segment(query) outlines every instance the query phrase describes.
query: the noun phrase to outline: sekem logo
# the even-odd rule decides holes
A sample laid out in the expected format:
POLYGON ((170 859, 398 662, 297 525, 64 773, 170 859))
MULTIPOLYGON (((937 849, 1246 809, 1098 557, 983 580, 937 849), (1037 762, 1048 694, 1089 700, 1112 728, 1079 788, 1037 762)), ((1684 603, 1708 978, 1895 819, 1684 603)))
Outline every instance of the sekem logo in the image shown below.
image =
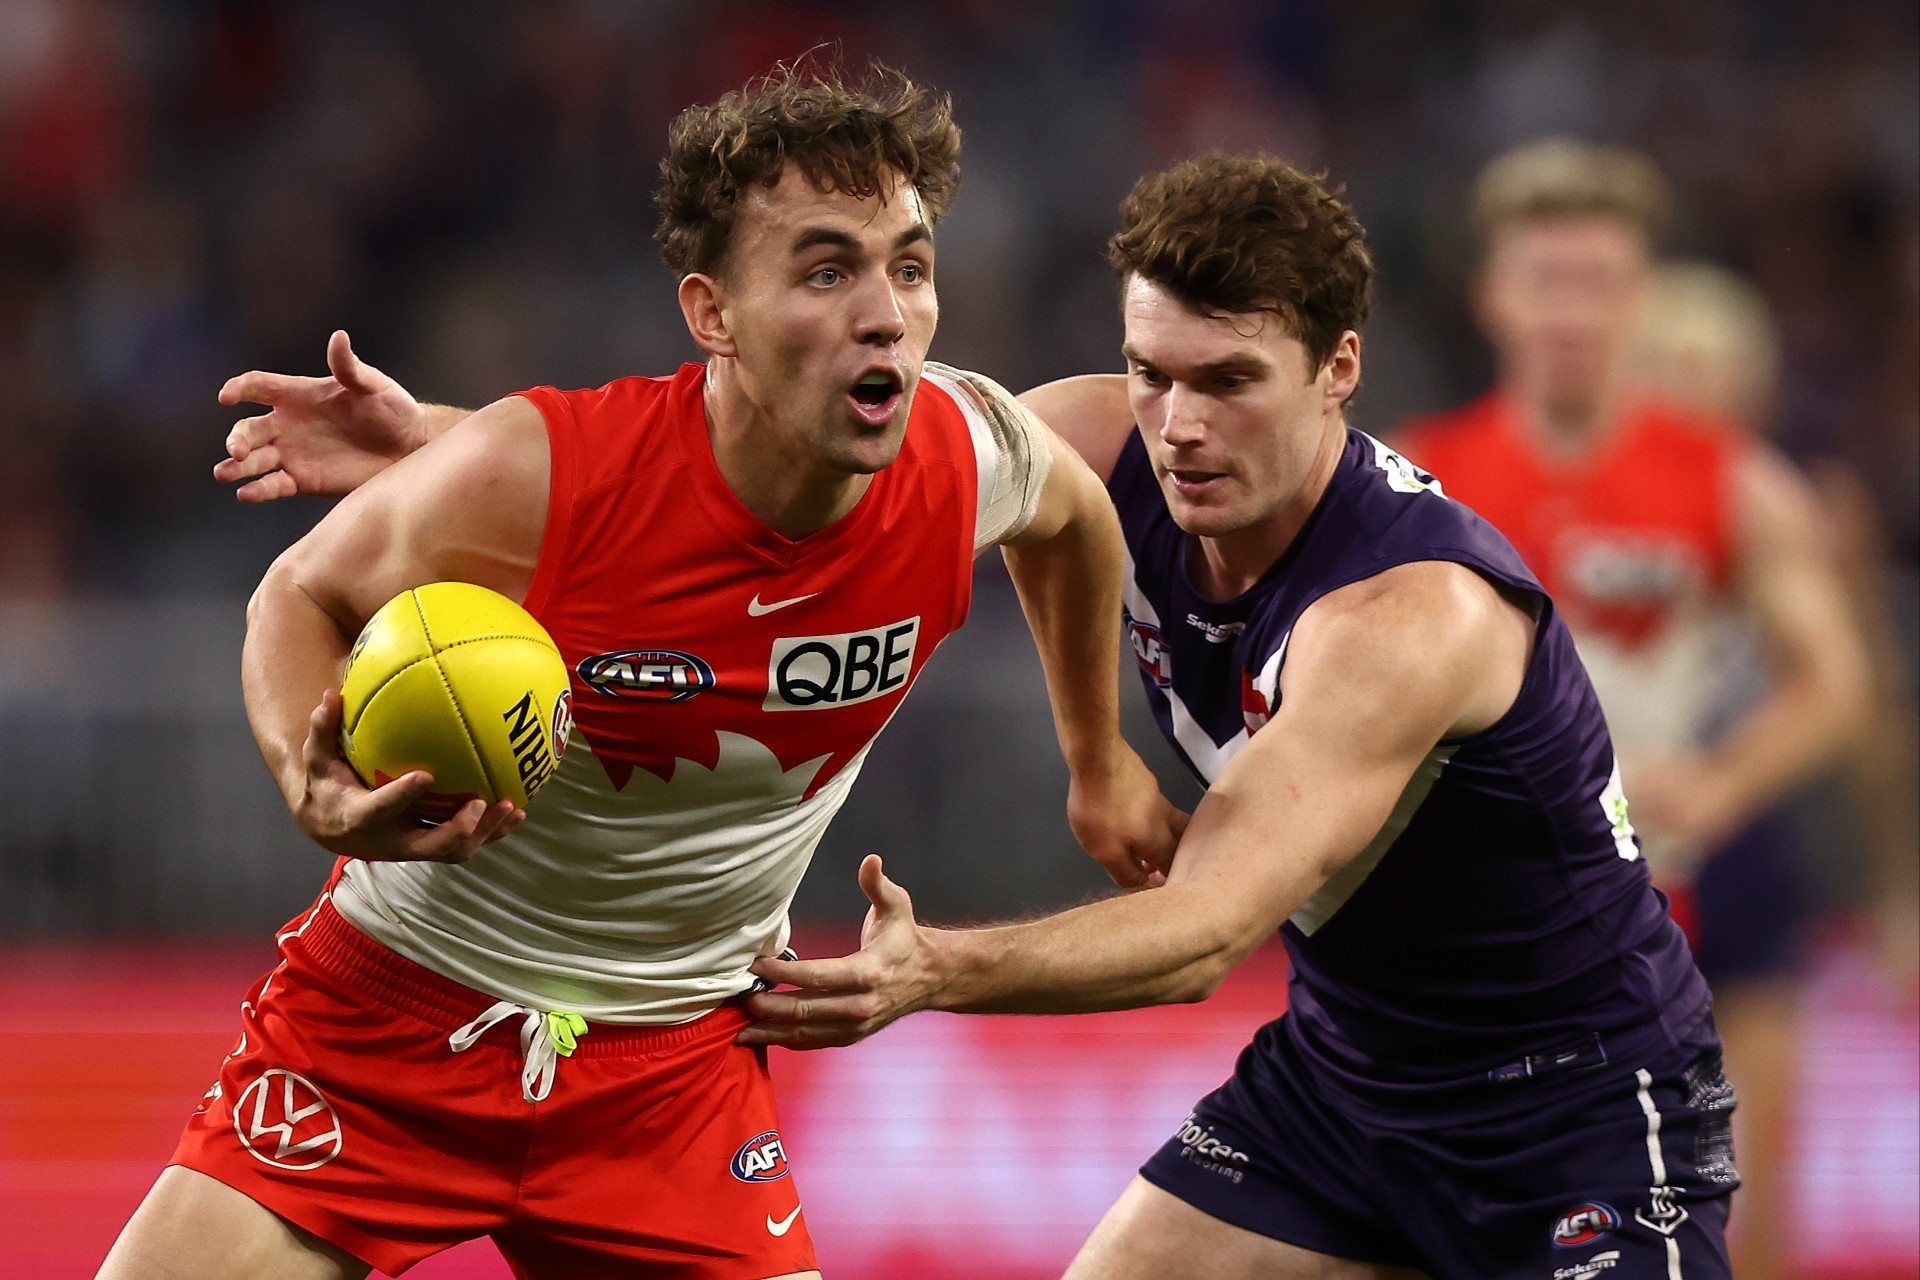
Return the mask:
POLYGON ((234 1127, 240 1142, 253 1157, 273 1167, 295 1171, 313 1170, 327 1163, 339 1155, 343 1144, 342 1127, 330 1104, 309 1080, 289 1070, 276 1068, 267 1070, 247 1087, 233 1107, 234 1127))
POLYGON ((788 1176, 790 1170, 778 1130, 769 1130, 755 1135, 740 1147, 731 1161, 731 1173, 740 1181, 756 1183, 777 1181, 788 1176))

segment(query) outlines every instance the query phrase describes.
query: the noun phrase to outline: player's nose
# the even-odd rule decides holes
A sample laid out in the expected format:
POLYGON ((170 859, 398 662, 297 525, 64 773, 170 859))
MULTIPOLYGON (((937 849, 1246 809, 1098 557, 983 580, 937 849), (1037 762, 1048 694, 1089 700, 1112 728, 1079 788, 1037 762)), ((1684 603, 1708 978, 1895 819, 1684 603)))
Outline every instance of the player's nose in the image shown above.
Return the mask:
POLYGON ((1165 397, 1166 417, 1160 432, 1163 441, 1170 445, 1196 444, 1205 438, 1206 430, 1200 397, 1175 381, 1165 397))
POLYGON ((906 333, 906 323, 892 279, 871 275, 857 288, 855 320, 857 340, 865 345, 890 346, 902 340, 906 333))

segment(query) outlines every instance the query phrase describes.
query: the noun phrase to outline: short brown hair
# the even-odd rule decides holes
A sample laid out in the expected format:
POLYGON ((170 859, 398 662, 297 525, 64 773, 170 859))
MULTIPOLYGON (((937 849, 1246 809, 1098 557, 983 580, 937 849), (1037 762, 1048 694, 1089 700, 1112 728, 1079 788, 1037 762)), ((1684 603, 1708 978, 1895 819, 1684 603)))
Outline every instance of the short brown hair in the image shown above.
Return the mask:
POLYGON ((656 199, 662 219, 655 235, 667 264, 677 275, 717 272, 724 264, 741 194, 754 184, 771 189, 791 162, 817 187, 867 199, 883 190, 891 173, 918 191, 929 226, 950 207, 959 183, 960 132, 952 117, 950 99, 875 61, 858 84, 849 86, 833 64, 817 65, 804 59, 777 68, 710 104, 687 108, 672 123, 656 199))
POLYGON ((1473 209, 1475 228, 1485 244, 1502 228, 1518 223, 1556 218, 1600 216, 1618 218, 1656 239, 1670 215, 1671 197, 1667 183, 1653 163, 1640 153, 1624 147, 1596 145, 1573 139, 1556 137, 1533 141, 1507 151, 1486 165, 1475 186, 1473 209))
POLYGON ((1123 286, 1135 274, 1161 287, 1186 304, 1207 313, 1273 312, 1280 316, 1306 348, 1314 373, 1327 364, 1345 331, 1359 329, 1369 313, 1372 268, 1360 222, 1340 194, 1274 156, 1210 154, 1140 178, 1121 206, 1122 226, 1109 245, 1110 261, 1123 286))

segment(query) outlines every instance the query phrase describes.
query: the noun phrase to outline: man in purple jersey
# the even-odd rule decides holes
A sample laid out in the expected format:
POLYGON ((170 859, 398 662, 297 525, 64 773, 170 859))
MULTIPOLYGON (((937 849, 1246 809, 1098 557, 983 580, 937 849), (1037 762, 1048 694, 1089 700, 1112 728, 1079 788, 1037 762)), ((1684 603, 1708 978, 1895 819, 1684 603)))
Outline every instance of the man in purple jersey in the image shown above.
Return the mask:
POLYGON ((1730 1110, 1706 989, 1640 858, 1600 707, 1552 602, 1501 535, 1400 456, 1348 425, 1371 269, 1353 212, 1315 181, 1268 157, 1212 157, 1143 178, 1126 203, 1111 255, 1122 284, 1128 375, 1051 383, 1025 398, 1108 482, 1128 539, 1127 623, 1159 724, 1208 787, 1161 886, 1010 927, 954 931, 917 926, 908 897, 868 858, 859 878, 873 904, 859 954, 836 961, 758 963, 760 976, 802 988, 754 996, 752 1043, 846 1044, 915 1009, 1062 1014, 1204 998, 1277 927, 1293 960, 1289 1013, 1259 1031, 1228 1083, 1201 1101, 1099 1225, 1068 1273, 1071 1280, 1174 1280, 1209 1277, 1669 1280, 1729 1276, 1723 1234, 1733 1187, 1730 1110))

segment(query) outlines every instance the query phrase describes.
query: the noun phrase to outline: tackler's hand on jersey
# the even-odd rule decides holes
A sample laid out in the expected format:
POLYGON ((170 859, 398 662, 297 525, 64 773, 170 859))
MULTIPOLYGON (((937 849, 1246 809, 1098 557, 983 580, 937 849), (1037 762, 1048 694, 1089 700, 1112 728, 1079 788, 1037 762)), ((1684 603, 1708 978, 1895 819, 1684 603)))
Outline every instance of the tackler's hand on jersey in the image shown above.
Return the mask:
POLYGON ((508 799, 491 805, 474 798, 446 821, 429 828, 409 812, 434 781, 431 774, 416 770, 374 789, 367 789, 339 749, 342 702, 337 691, 329 689, 313 712, 302 752, 305 769, 305 792, 289 803, 297 823, 310 838, 335 855, 371 861, 415 861, 466 862, 484 845, 511 833, 526 816, 508 799))
POLYGON ((392 378, 358 358, 345 331, 334 331, 327 347, 330 377, 318 378, 254 371, 231 378, 219 391, 222 405, 253 403, 269 406, 268 413, 241 420, 225 439, 229 457, 214 466, 215 478, 224 482, 245 481, 235 495, 243 502, 260 503, 301 494, 336 497, 346 494, 395 461, 413 451, 445 425, 440 419, 466 417, 465 411, 422 405, 392 378))
POLYGON ((736 1043, 810 1049, 850 1045, 873 1034, 899 1018, 922 1007, 936 987, 908 893, 884 875, 881 857, 869 854, 859 867, 858 880, 872 905, 863 925, 860 951, 841 958, 795 961, 764 956, 751 967, 754 974, 765 981, 798 989, 760 992, 748 996, 745 1003, 755 1022, 736 1037, 736 1043))

